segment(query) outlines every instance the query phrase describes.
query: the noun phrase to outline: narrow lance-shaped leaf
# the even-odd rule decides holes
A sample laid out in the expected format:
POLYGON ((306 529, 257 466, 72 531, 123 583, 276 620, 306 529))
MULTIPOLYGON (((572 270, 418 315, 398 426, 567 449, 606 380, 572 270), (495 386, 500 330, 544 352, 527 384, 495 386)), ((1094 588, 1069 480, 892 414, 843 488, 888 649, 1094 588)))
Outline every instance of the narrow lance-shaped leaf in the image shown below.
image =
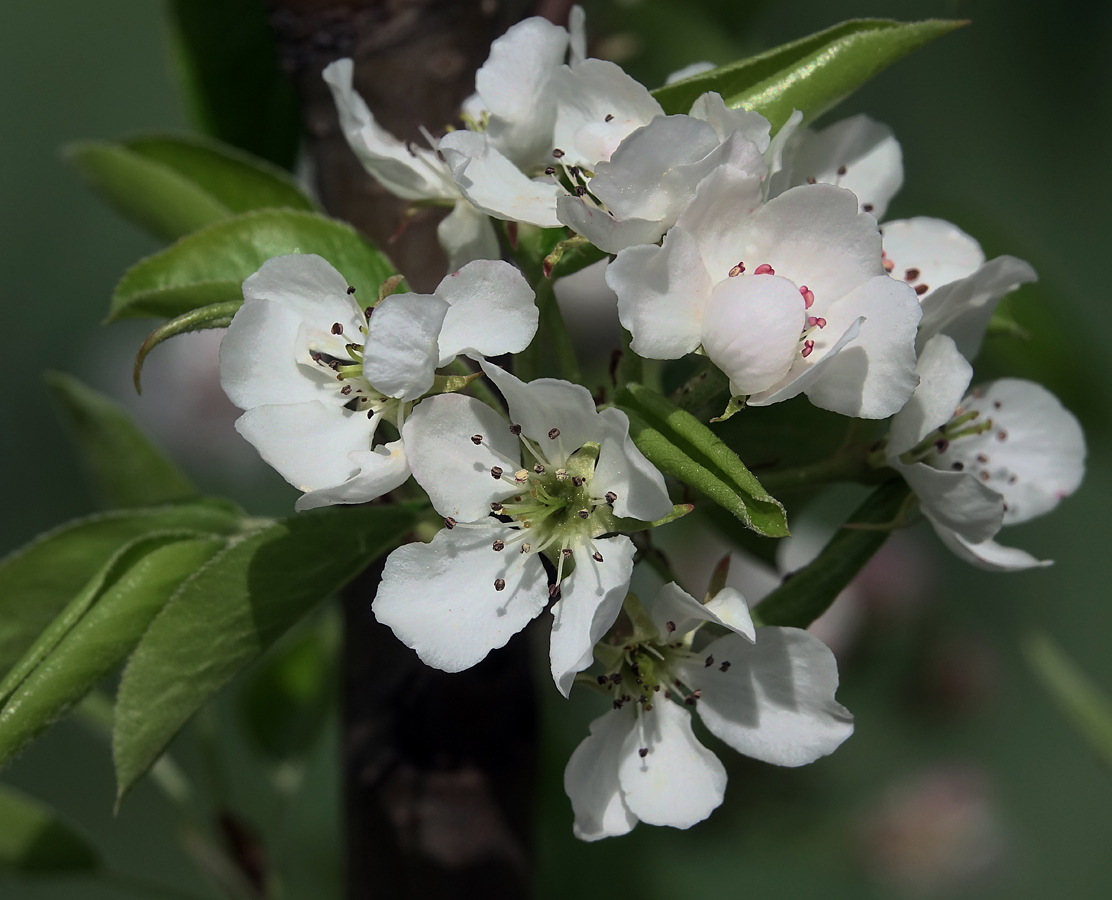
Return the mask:
POLYGON ((748 527, 767 536, 782 537, 789 533, 783 507, 761 485, 736 454, 705 425, 658 394, 640 385, 631 384, 618 393, 615 402, 630 418, 630 434, 637 447, 658 469, 697 490, 732 513, 748 527))
POLYGON ((203 330, 225 328, 229 326, 236 312, 242 304, 243 300, 232 300, 213 304, 189 311, 165 323, 152 331, 143 342, 137 354, 133 369, 133 381, 137 393, 141 393, 141 372, 146 358, 155 346, 172 337, 182 334, 203 330))
POLYGON ((92 873, 101 868, 99 855, 91 843, 59 818, 54 811, 45 804, 6 785, 0 785, 0 869, 27 875, 92 873))
POLYGON ((150 623, 182 581, 211 558, 225 543, 223 539, 213 537, 177 540, 147 552, 97 597, 92 605, 18 687, 0 713, 0 765, 4 765, 126 659, 150 623))
POLYGON ((892 528, 896 527, 910 495, 908 488, 901 480, 893 480, 882 485, 872 492, 851 516, 847 524, 840 529, 811 563, 786 577, 785 581, 761 601, 752 611, 754 620, 757 624, 806 628, 822 614, 886 541, 892 528))
POLYGON ((695 100, 706 91, 719 92, 728 106, 755 110, 770 120, 774 130, 782 126, 795 108, 802 111, 807 122, 827 111, 889 65, 935 39, 968 23, 950 20, 929 20, 913 23, 868 19, 847 21, 826 30, 756 55, 656 89, 653 93, 667 114, 687 113, 695 100))
POLYGON ((196 490, 186 477, 143 433, 119 404, 102 394, 89 388, 73 377, 59 372, 47 372, 45 380, 60 405, 83 458, 100 493, 110 507, 152 506, 196 497, 196 490))
POLYGON ((44 629, 121 547, 140 536, 158 531, 183 530, 219 534, 233 534, 241 527, 242 511, 222 501, 201 501, 182 505, 104 513, 73 521, 45 534, 0 561, 0 672, 4 672, 23 655, 44 629))
POLYGON ((325 258, 357 288, 357 297, 376 298, 380 284, 395 272, 384 256, 347 224, 313 213, 289 210, 268 210, 239 215, 188 235, 164 250, 139 262, 127 271, 114 291, 108 320, 131 317, 156 316, 173 317, 210 304, 241 300, 241 283, 271 257, 293 253, 315 253, 325 258))
POLYGON ((373 506, 365 507, 331 507, 297 515, 248 536, 226 549, 188 579, 150 626, 125 669, 118 694, 114 746, 119 797, 123 796, 142 776, 188 719, 237 673, 318 604, 401 539, 415 521, 415 511, 405 506, 373 506))

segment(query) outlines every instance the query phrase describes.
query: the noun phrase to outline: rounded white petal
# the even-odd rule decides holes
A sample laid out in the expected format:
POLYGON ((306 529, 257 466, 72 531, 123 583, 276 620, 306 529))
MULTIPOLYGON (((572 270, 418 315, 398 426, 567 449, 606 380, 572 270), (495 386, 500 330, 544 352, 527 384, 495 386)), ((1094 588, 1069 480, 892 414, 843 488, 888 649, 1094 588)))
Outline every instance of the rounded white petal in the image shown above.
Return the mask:
POLYGON ((591 841, 627 833, 637 824, 637 819, 623 803, 618 777, 624 741, 637 723, 632 706, 619 710, 611 710, 590 723, 590 735, 581 742, 570 757, 564 772, 564 789, 571 803, 575 818, 572 831, 580 840, 591 841))
POLYGON ((916 286, 925 284, 924 300, 933 291, 947 284, 973 275, 986 261, 980 246, 976 240, 953 224, 940 219, 928 217, 917 217, 911 219, 890 221, 881 226, 884 254, 893 266, 890 276, 916 286))
POLYGON ((690 111, 690 116, 706 121, 714 128, 720 139, 724 140, 735 132, 754 144, 759 152, 763 154, 769 148, 770 142, 770 123, 765 117, 756 112, 739 108, 728 108, 719 93, 708 92, 701 95, 693 104, 690 111))
POLYGON ((990 539, 977 543, 967 541, 958 534, 928 517, 940 539, 956 556, 977 567, 988 571, 999 572, 1021 571, 1032 568, 1048 567, 1054 563, 1050 560, 1039 560, 1022 549, 1001 545, 990 539))
POLYGON ((739 592, 732 588, 723 588, 706 606, 684 591, 675 581, 663 586, 651 602, 646 607, 663 641, 670 642, 681 638, 705 622, 711 622, 722 625, 751 641, 754 640, 755 629, 745 600, 739 592))
POLYGON ((736 750, 748 756, 781 766, 802 766, 832 752, 853 733, 853 716, 834 699, 838 684, 837 664, 832 653, 819 639, 805 631, 793 628, 764 627, 757 630, 755 644, 730 634, 715 641, 701 651, 699 659, 678 668, 678 675, 690 689, 702 691, 697 710, 709 730, 736 750), (706 665, 704 658, 713 658, 712 665, 706 665))
POLYGON ((795 283, 775 275, 743 275, 722 280, 714 287, 703 317, 701 342, 708 356, 729 378, 736 392, 748 395, 763 391, 778 383, 789 371, 800 348, 800 334, 806 322, 804 299, 795 283))
POLYGON ((474 260, 485 259, 500 259, 501 252, 497 236, 489 216, 479 211, 468 200, 460 199, 454 206, 451 213, 439 222, 437 229, 438 240, 448 259, 449 270, 455 271, 474 260))
POLYGON ((439 335, 440 365, 445 365, 458 354, 471 351, 484 357, 521 352, 530 344, 537 330, 539 315, 533 290, 515 266, 500 260, 477 260, 444 277, 434 293, 450 304, 439 335))
POLYGON ((962 402, 963 409, 981 411, 977 422, 992 421, 992 428, 982 434, 959 438, 951 442, 946 452, 938 455, 936 465, 947 466, 959 460, 966 472, 976 476, 987 487, 1004 496, 1004 525, 1017 524, 1047 513, 1078 488, 1084 476, 1086 451, 1084 434, 1077 420, 1054 395, 1039 384, 1021 379, 1005 378, 981 386, 962 402))
MULTIPOLYGON (((821 377, 805 391, 814 405, 843 414, 860 418, 881 419, 892 415, 904 406, 917 386, 915 343, 917 328, 922 312, 914 292, 909 287, 884 276, 876 276, 827 308, 824 314, 828 324, 824 330, 836 335, 859 318, 864 318, 857 339, 827 366, 821 377)), ((813 357, 821 360, 825 349, 817 338, 813 357)))
POLYGON ((358 467, 358 472, 343 483, 334 487, 315 490, 302 495, 295 504, 296 511, 303 511, 327 505, 366 503, 400 486, 409 478, 410 472, 402 441, 395 441, 367 451, 352 452, 349 456, 351 462, 358 467))
POLYGON ((476 208, 497 218, 534 224, 543 227, 559 227, 555 214, 556 198, 563 191, 550 180, 531 180, 496 148, 484 134, 465 130, 458 130, 446 134, 439 142, 438 149, 445 158, 460 191, 476 208))
POLYGON ((594 647, 616 620, 626 595, 633 566, 634 545, 628 537, 619 535, 594 542, 604 560, 600 563, 594 560, 590 549, 582 545, 573 548, 576 569, 561 584, 561 599, 552 606, 553 621, 550 648, 551 671, 557 687, 565 697, 569 695, 575 675, 592 665, 594 647))
POLYGON ((362 324, 356 304, 347 294, 348 283, 342 274, 323 258, 313 254, 289 254, 268 259, 257 271, 244 280, 242 288, 245 300, 261 299, 279 303, 294 311, 308 324, 325 331, 329 330, 334 322, 341 322, 349 333, 362 324))
POLYGON ((891 459, 889 464, 900 473, 917 496, 923 513, 934 522, 961 535, 966 541, 981 542, 993 537, 1000 529, 1004 513, 1002 497, 968 472, 942 471, 924 463, 905 464, 891 459))
POLYGON ((618 297, 618 311, 622 325, 632 333, 632 349, 642 356, 655 359, 675 359, 695 350, 701 342, 703 313, 710 296, 712 281, 704 267, 696 241, 678 225, 666 235, 662 246, 640 246, 622 250, 606 270, 605 280, 618 297))
POLYGON ((746 403, 751 406, 766 406, 792 398, 812 387, 833 363, 841 352, 856 340, 864 323, 864 317, 859 317, 846 328, 833 344, 827 343, 837 332, 829 331, 811 332, 815 340, 815 350, 808 359, 798 355, 787 375, 778 383, 768 390, 750 396, 746 403))
POLYGON ((481 661, 491 650, 502 647, 543 610, 548 598, 547 575, 538 556, 493 551, 492 539, 513 533, 509 528, 500 532, 493 529, 440 530, 430 544, 412 543, 398 548, 388 557, 372 611, 378 621, 390 627, 399 640, 416 651, 423 663, 448 672, 462 671, 481 661), (502 591, 495 588, 496 579, 505 583, 502 591))
POLYGON ((618 220, 598 207, 572 195, 565 195, 558 198, 556 208, 559 221, 587 239, 598 248, 610 253, 617 253, 627 248, 645 244, 655 244, 667 228, 661 221, 636 218, 618 220))
POLYGON ((444 394, 431 397, 418 404, 401 429, 413 476, 429 495, 432 504, 439 514, 465 522, 485 519, 490 511, 489 504, 514 493, 513 486, 491 476, 491 469, 496 466, 511 474, 517 469, 520 456, 518 439, 510 433, 508 425, 493 409, 474 398, 456 394, 444 394), (471 440, 476 434, 483 440, 477 445, 471 440))
POLYGON ((408 293, 387 296, 375 308, 368 322, 364 347, 363 374, 377 390, 390 397, 406 400, 416 400, 432 386, 440 354, 437 338, 449 307, 447 301, 435 296, 408 293))
POLYGON ((611 491, 618 496, 612 505, 617 516, 653 521, 669 514, 673 507, 662 474, 636 447, 629 435, 629 419, 625 413, 615 408, 609 408, 598 414, 603 429, 600 454, 591 485, 595 496, 602 496, 611 491))
POLYGON ((727 778, 725 768, 715 755, 700 743, 692 731, 690 714, 683 708, 659 695, 651 709, 643 713, 641 727, 636 727, 625 736, 619 770, 619 781, 626 805, 637 818, 649 824, 670 826, 685 829, 705 819, 723 801, 727 778), (639 753, 642 749, 649 751, 643 758, 639 753))
POLYGON ((403 143, 378 124, 363 100, 352 87, 353 63, 351 59, 340 59, 325 68, 321 75, 331 90, 346 141, 369 173, 395 196, 410 200, 433 199, 455 199, 458 194, 444 163, 439 160, 434 151, 409 142, 403 143))
POLYGON ((916 370, 920 380, 909 402, 892 417, 886 450, 889 459, 894 458, 914 447, 930 433, 949 422, 964 396, 972 375, 972 367, 959 352, 951 339, 940 334, 927 343, 917 359, 916 370))
POLYGON ((761 177, 725 164, 713 170, 698 185, 694 198, 677 218, 677 225, 668 238, 679 228, 694 242, 712 284, 726 279, 733 268, 742 261, 751 274, 760 263, 745 257, 746 239, 754 214, 762 206, 761 177))
POLYGON ((275 469, 290 483, 304 492, 340 485, 358 472, 360 466, 352 461, 351 454, 370 450, 373 433, 377 423, 361 412, 352 412, 317 401, 292 404, 257 406, 244 413, 235 423, 236 430, 257 449, 264 460, 275 469))

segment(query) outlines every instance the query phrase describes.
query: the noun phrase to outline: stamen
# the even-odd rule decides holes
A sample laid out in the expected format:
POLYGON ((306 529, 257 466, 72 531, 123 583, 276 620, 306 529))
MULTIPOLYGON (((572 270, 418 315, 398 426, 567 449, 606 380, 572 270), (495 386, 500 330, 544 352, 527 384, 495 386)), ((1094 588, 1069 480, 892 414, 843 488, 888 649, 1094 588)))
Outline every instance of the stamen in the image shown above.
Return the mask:
POLYGON ((810 327, 817 327, 821 329, 825 327, 827 323, 824 317, 807 317, 807 325, 810 327))
POLYGON ((559 159, 563 158, 565 155, 564 150, 557 148, 552 151, 552 157, 559 159))
POLYGON ((915 286, 914 290, 917 295, 921 296, 926 293, 929 289, 928 285, 924 283, 921 283, 915 286))
POLYGON ((342 335, 344 331, 343 325, 337 322, 332 325, 331 330, 332 335, 342 335))
POLYGON ((814 340, 807 340, 804 342, 804 346, 801 352, 801 357, 806 358, 810 356, 814 349, 814 340))
POLYGON ((813 185, 817 183, 817 179, 813 176, 808 176, 806 179, 806 184, 813 185))
POLYGON ((670 634, 675 632, 677 626, 674 621, 669 620, 665 623, 666 631, 670 634))
POLYGON ((589 518, 590 514, 590 510, 585 508, 581 509, 577 512, 577 516, 581 519, 585 520, 589 518))
POLYGON ((452 517, 446 517, 444 520, 444 524, 446 528, 450 530, 456 527, 457 521, 452 517))
POLYGON ((763 274, 774 275, 775 271, 770 264, 765 263, 757 266, 753 273, 756 275, 761 275, 763 274))
POLYGON ((605 494, 605 499, 607 503, 612 507, 617 499, 617 494, 612 491, 610 491, 605 494))
POLYGON ((837 176, 844 176, 847 172, 847 168, 845 165, 841 165, 837 170, 837 176))
POLYGON ((1008 435, 1006 431, 1002 430, 999 430, 996 435, 997 439, 1002 442, 1006 440, 1008 435))
POLYGON ((742 261, 738 261, 740 262, 728 271, 728 277, 736 277, 746 271, 746 267, 742 261))
POLYGON ((800 286, 799 290, 805 302, 805 308, 810 309, 814 302, 814 293, 806 286, 800 286))
POLYGON ((720 672, 727 672, 730 667, 731 663, 728 661, 723 661, 719 668, 720 672))
POLYGON ((890 273, 894 270, 895 266, 894 262, 891 260, 886 258, 882 258, 882 265, 887 272, 890 273))
POLYGON ((705 660, 705 667, 709 667, 713 665, 714 661, 713 655, 708 655, 705 660))
POLYGON ((874 208, 873 204, 869 203, 862 204, 862 209, 864 212, 871 213, 873 212, 874 208))
POLYGON ((504 550, 505 546, 505 542, 501 539, 495 539, 492 545, 493 550, 497 552, 504 550))
POLYGON ((541 475, 545 474, 546 470, 545 465, 539 464, 534 465, 533 469, 536 474, 541 475))
POLYGON ((560 434, 560 430, 557 428, 551 428, 548 433, 548 438, 552 440, 559 438, 560 434))
POLYGON ((604 119, 604 121, 608 123, 614 119, 614 115, 612 114, 607 114, 604 119))
POLYGON ((501 591, 505 589, 506 584, 505 579, 499 578, 494 581, 494 586, 496 591, 501 591))
POLYGON ((920 269, 914 267, 906 269, 905 273, 905 280, 910 283, 911 282, 917 281, 921 273, 920 269))
POLYGON ((520 436, 522 429, 520 425, 516 424, 511 424, 509 427, 509 432, 515 436, 520 436))
POLYGON ((346 291, 348 295, 351 295, 355 293, 356 289, 354 286, 348 286, 346 291))
POLYGON ((472 444, 479 445, 483 442, 483 436, 480 434, 476 434, 471 437, 472 444))
POLYGON ((501 478, 504 470, 501 467, 495 466, 490 469, 491 476, 496 480, 501 478))

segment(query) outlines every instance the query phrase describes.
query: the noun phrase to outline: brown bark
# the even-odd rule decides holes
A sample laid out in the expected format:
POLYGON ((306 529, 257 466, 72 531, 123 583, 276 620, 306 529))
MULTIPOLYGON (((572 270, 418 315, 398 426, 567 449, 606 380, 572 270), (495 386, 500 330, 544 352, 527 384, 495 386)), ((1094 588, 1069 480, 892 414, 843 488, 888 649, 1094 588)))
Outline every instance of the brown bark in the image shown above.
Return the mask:
MULTIPOLYGON (((516 900, 531 896, 533 822, 536 792, 537 718, 528 644, 524 634, 468 672, 450 675, 426 667, 369 613, 381 570, 381 562, 346 590, 343 706, 347 897, 354 899, 516 900)), ((368 177, 344 141, 321 70, 334 59, 350 56, 355 60, 355 84, 380 123, 401 139, 422 140, 418 125, 440 134, 473 89, 473 74, 488 54, 490 42, 526 10, 508 0, 271 0, 269 6, 280 53, 300 95, 309 148, 323 205, 330 214, 351 222, 386 251, 415 290, 432 290, 447 268, 434 233, 442 212, 425 210, 394 240, 407 206, 368 177)))

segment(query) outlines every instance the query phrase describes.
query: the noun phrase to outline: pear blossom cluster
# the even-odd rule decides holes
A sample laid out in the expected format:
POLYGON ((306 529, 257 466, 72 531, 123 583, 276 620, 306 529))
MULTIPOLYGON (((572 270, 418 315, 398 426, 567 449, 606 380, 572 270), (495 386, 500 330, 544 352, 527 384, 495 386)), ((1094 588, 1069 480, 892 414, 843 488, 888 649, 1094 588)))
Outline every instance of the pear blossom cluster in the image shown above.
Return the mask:
POLYGON ((565 778, 577 836, 587 841, 625 833, 641 822, 687 829, 724 801, 726 768, 693 734, 691 712, 731 749, 774 765, 802 766, 832 752, 853 733, 853 716, 837 702, 838 669, 830 650, 807 630, 755 626, 744 596, 726 587, 700 602, 671 582, 644 603, 629 590, 644 555, 633 536, 681 518, 692 507, 635 444, 626 412, 600 403, 585 386, 556 378, 519 379, 513 358, 542 338, 535 289, 512 262, 494 221, 562 229, 610 257, 605 275, 632 353, 648 361, 700 356, 726 376, 731 407, 766 406, 797 397, 846 417, 890 421, 868 462, 907 483, 923 516, 954 554, 985 569, 1012 570, 1047 564, 995 541, 999 529, 1047 513, 1081 484, 1086 446, 1077 420, 1039 384, 1008 378, 973 386, 973 363, 1000 299, 1037 276, 1027 263, 1007 255, 987 262, 977 242, 952 224, 931 218, 884 221, 903 179, 901 147, 888 127, 858 115, 814 132, 797 112, 778 128, 754 110, 730 108, 716 92, 703 93, 684 115, 666 115, 652 93, 612 62, 587 57, 582 9, 573 9, 568 30, 532 17, 496 39, 454 126, 439 137, 424 129, 424 145, 397 139, 379 124, 353 85, 353 61, 340 59, 324 70, 348 144, 371 176, 400 199, 451 208, 437 230, 452 271, 431 294, 398 293, 395 279, 373 297, 360 296, 326 259, 304 253, 271 259, 243 284, 244 302, 221 344, 221 384, 243 414, 235 427, 301 494, 296 509, 372 502, 388 496, 428 501, 424 532, 389 555, 371 611, 428 665, 453 673, 472 667, 544 615, 553 684, 567 698, 576 685, 605 694, 609 705, 568 761, 565 778))

